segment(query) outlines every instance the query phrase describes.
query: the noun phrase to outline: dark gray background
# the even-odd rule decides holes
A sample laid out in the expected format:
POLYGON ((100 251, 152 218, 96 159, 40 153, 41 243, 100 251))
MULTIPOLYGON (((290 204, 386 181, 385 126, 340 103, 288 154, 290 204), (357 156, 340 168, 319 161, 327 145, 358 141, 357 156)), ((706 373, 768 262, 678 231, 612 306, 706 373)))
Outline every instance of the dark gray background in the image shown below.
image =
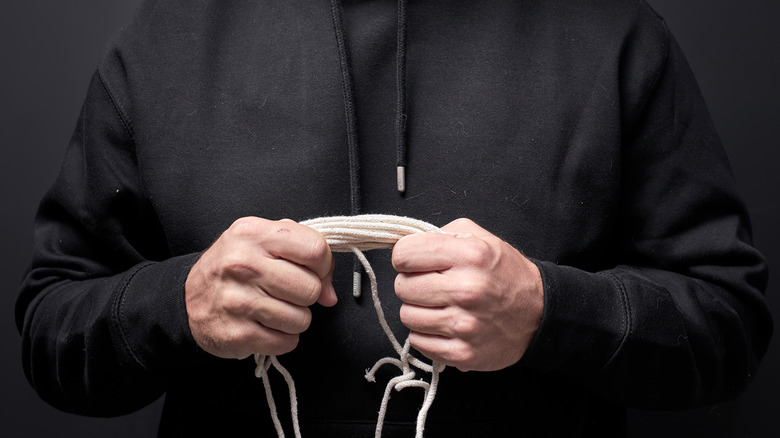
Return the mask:
MULTIPOLYGON (((123 437, 154 437, 160 402, 140 412, 117 419, 87 419, 59 412, 41 402, 24 379, 19 360, 19 338, 12 319, 16 288, 30 254, 30 225, 38 201, 55 177, 63 151, 71 135, 89 78, 109 38, 131 15, 139 0, 29 0, 3 3, 0 10, 0 138, 3 153, 0 164, 2 238, 0 248, 0 379, 0 436, 123 437)), ((778 190, 780 186, 778 159, 780 115, 780 43, 780 2, 773 0, 648 0, 666 19, 688 56, 729 154, 739 187, 752 215, 756 245, 765 253, 772 267, 780 266, 778 190)), ((679 413, 655 413, 631 412, 629 427, 632 437, 780 437, 780 378, 780 344, 776 335, 753 385, 736 402, 679 413)), ((780 317, 780 291, 772 275, 767 297, 776 320, 780 317)))

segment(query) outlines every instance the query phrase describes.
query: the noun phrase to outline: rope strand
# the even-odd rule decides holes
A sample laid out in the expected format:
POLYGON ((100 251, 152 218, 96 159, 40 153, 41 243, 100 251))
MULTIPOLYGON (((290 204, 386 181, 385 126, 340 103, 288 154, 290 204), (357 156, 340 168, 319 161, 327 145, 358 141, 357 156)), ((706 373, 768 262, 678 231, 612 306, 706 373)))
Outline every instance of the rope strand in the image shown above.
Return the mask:
MULTIPOLYGON (((428 412, 434 400, 439 381, 439 374, 445 369, 445 365, 435 362, 428 364, 410 354, 410 344, 408 336, 402 346, 386 321, 379 297, 376 276, 363 251, 378 249, 390 249, 398 240, 406 235, 423 232, 442 232, 436 227, 423 221, 406 217, 387 215, 360 215, 356 216, 340 216, 319 218, 300 222, 319 231, 325 238, 333 252, 353 252, 365 270, 370 280, 372 300, 380 325, 399 357, 397 358, 387 357, 379 359, 371 369, 367 370, 365 377, 369 382, 375 382, 375 374, 379 368, 385 365, 395 365, 402 374, 389 380, 380 404, 374 438, 380 438, 387 408, 392 390, 399 391, 406 388, 415 387, 422 388, 425 392, 424 402, 418 413, 415 438, 422 438, 428 412), (412 367, 432 375, 430 383, 421 379, 417 380, 415 372, 412 367)), ((257 365, 255 373, 258 378, 262 379, 271 415, 279 438, 284 438, 284 432, 279 419, 268 376, 268 371, 272 365, 283 375, 289 390, 294 433, 296 438, 301 438, 297 412, 297 399, 292 376, 279 362, 275 356, 265 356, 257 354, 255 358, 257 365)))

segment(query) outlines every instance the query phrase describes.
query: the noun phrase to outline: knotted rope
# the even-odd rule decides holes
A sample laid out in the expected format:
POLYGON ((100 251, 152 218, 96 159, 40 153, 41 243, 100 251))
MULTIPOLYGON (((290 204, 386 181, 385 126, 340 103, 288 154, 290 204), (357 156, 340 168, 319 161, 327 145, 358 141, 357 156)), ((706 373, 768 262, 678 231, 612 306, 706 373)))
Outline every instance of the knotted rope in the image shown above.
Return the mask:
MULTIPOLYGON (((441 232, 438 228, 423 221, 405 217, 386 215, 360 215, 356 216, 324 217, 300 222, 317 230, 325 237, 333 252, 353 252, 361 262, 369 278, 373 303, 380 325, 399 357, 388 357, 379 359, 371 369, 367 370, 365 377, 369 382, 375 382, 375 374, 381 366, 389 364, 399 368, 402 374, 389 380, 381 401, 375 433, 375 438, 381 437, 384 420, 392 389, 399 391, 411 387, 423 388, 425 392, 424 402, 418 413, 416 428, 416 438, 422 438, 428 411, 432 404, 438 387, 439 377, 445 366, 436 362, 428 364, 410 355, 410 344, 408 336, 402 346, 388 325, 379 299, 376 275, 362 251, 377 249, 390 249, 400 238, 410 234, 424 232, 441 232), (431 381, 427 382, 421 379, 415 379, 416 375, 413 367, 431 374, 431 381)), ((257 354, 255 358, 257 365, 255 375, 263 380, 267 401, 278 436, 284 438, 284 433, 277 412, 268 377, 268 370, 272 366, 278 370, 288 385, 294 434, 296 438, 301 438, 297 409, 297 398, 292 376, 279 362, 275 356, 266 356, 257 354)), ((359 295, 359 277, 356 281, 358 286, 353 288, 353 294, 359 295)))

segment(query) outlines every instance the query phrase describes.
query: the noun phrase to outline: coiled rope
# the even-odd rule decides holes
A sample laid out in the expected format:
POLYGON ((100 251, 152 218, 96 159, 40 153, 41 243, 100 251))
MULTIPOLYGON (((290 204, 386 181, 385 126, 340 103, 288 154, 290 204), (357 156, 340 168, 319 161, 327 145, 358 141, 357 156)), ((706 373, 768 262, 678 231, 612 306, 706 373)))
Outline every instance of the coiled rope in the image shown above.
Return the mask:
MULTIPOLYGON (((389 379, 380 406, 375 433, 375 438, 381 437, 384 420, 392 389, 399 391, 406 388, 414 387, 423 388, 425 392, 424 401, 418 413, 416 427, 416 438, 422 438, 428 411, 433 403, 439 382, 439 374, 444 370, 445 365, 435 362, 428 364, 414 357, 410 352, 410 344, 408 336, 402 346, 388 325, 379 299, 376 275, 362 251, 377 249, 390 249, 398 240, 406 235, 423 232, 441 232, 440 229, 426 222, 406 217, 387 215, 360 215, 348 216, 324 217, 300 222, 319 231, 325 238, 333 252, 353 252, 361 262, 369 278, 373 303, 380 325, 396 351, 398 358, 386 357, 378 360, 373 367, 366 372, 365 378, 371 382, 375 382, 375 374, 380 367, 389 364, 399 368, 402 375, 389 379), (416 374, 413 367, 432 375, 430 382, 415 378, 416 374)), ((255 358, 257 364, 255 375, 263 381, 267 401, 278 436, 284 438, 284 432, 278 416, 268 377, 268 371, 273 365, 284 378, 288 386, 294 434, 296 438, 301 438, 297 409, 297 398, 293 379, 289 372, 281 365, 275 356, 266 356, 257 354, 255 358)), ((359 295, 359 278, 357 278, 358 287, 353 286, 353 295, 359 295)))

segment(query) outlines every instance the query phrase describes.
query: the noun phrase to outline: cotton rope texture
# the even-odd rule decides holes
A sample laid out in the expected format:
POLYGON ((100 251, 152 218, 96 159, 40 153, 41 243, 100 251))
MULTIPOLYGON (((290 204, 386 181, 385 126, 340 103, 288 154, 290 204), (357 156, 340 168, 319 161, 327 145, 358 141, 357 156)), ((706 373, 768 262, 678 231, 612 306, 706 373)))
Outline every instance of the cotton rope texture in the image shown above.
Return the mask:
MULTIPOLYGON (((439 382, 439 374, 444 370, 445 366, 434 361, 431 365, 411 356, 409 337, 402 346, 391 330, 386 320, 378 295, 376 275, 362 251, 377 249, 391 249, 398 240, 407 235, 424 232, 442 232, 439 228, 423 221, 406 217, 389 215, 359 215, 316 218, 300 223, 311 227, 320 232, 325 238, 333 252, 353 252, 361 262, 369 278, 373 303, 380 325, 396 351, 398 358, 386 357, 378 360, 365 376, 368 381, 375 382, 375 374, 382 365, 395 365, 401 371, 400 375, 388 381, 380 406, 375 433, 375 438, 381 437, 384 420, 392 389, 399 391, 411 387, 423 388, 426 396, 418 413, 415 438, 422 438, 428 411, 433 403, 439 382), (416 375, 412 367, 431 374, 431 381, 427 382, 421 379, 415 379, 416 375)), ((284 378, 288 386, 294 434, 296 438, 301 438, 297 409, 297 399, 293 377, 280 363, 276 357, 256 354, 255 359, 257 364, 255 375, 262 380, 273 422, 279 437, 284 438, 284 432, 279 419, 268 376, 269 369, 272 365, 284 378)), ((353 294, 359 297, 359 278, 356 279, 357 285, 353 287, 353 294)))

